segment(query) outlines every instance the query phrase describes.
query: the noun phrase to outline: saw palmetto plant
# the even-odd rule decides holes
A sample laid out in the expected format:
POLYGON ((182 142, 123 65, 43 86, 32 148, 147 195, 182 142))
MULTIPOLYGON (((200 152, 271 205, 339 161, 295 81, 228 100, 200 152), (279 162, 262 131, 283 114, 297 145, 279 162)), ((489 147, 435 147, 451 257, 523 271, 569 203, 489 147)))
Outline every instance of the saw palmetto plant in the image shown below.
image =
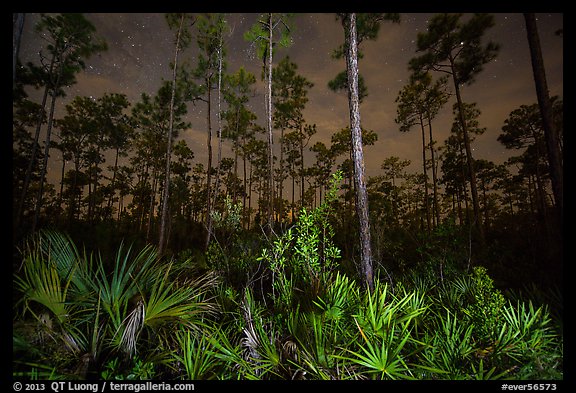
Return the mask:
POLYGON ((113 258, 106 259, 94 254, 80 253, 67 235, 44 231, 23 250, 22 265, 13 275, 17 297, 13 339, 15 376, 58 378, 83 378, 88 376, 106 378, 234 379, 266 380, 275 379, 337 380, 352 379, 454 379, 471 380, 494 379, 562 379, 564 341, 546 306, 519 299, 505 301, 486 271, 477 269, 435 283, 433 274, 421 280, 381 279, 377 276, 373 291, 363 289, 357 279, 337 270, 318 272, 319 287, 303 290, 302 281, 295 273, 280 289, 277 281, 269 283, 275 294, 265 293, 261 285, 254 291, 253 280, 240 291, 221 280, 216 271, 208 270, 201 273, 184 268, 188 261, 163 261, 149 245, 136 252, 130 247, 120 246, 113 258), (294 296, 288 301, 278 302, 279 289, 294 296))
MULTIPOLYGON (((38 326, 37 333, 25 335, 28 342, 33 343, 43 337, 47 337, 61 348, 52 355, 58 357, 56 373, 60 372, 64 375, 86 374, 88 368, 97 368, 97 362, 103 362, 111 356, 133 356, 140 352, 170 351, 170 346, 175 340, 171 330, 181 325, 200 330, 217 312, 216 304, 209 293, 217 279, 212 273, 193 279, 189 278, 179 281, 177 277, 170 274, 170 263, 161 263, 153 247, 146 247, 134 255, 129 248, 120 247, 112 263, 107 263, 100 257, 78 253, 70 239, 65 235, 53 232, 40 233, 24 253, 25 257, 20 271, 15 272, 14 281, 20 297, 21 320, 14 325, 29 333, 28 325, 38 326), (31 319, 24 319, 31 314, 31 319)), ((50 352, 37 355, 41 359, 50 358, 50 352)), ((27 363, 33 360, 17 359, 27 363)))

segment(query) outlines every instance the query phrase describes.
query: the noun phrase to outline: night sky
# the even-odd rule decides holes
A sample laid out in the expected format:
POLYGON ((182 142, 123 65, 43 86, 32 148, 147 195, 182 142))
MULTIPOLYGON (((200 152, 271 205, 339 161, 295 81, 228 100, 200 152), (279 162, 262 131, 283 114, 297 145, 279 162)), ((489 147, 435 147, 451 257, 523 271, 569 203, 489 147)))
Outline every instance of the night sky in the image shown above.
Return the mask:
MULTIPOLYGON (((107 41, 110 49, 87 60, 86 70, 77 76, 78 83, 67 89, 67 97, 58 103, 56 118, 62 117, 64 105, 78 95, 100 97, 105 93, 125 93, 133 106, 143 93, 155 95, 163 80, 172 80, 169 62, 173 59, 174 33, 169 30, 164 14, 85 14, 97 29, 97 34, 107 41)), ((378 133, 378 141, 364 150, 368 176, 378 175, 384 158, 394 156, 411 160, 410 172, 421 172, 421 133, 416 127, 407 133, 401 133, 395 121, 397 105, 394 100, 409 78, 408 61, 416 55, 416 38, 418 33, 426 31, 427 22, 434 14, 401 14, 401 23, 382 22, 377 40, 362 43, 364 58, 359 61, 359 68, 368 88, 368 96, 360 106, 362 126, 378 133)), ((501 45, 499 55, 476 78, 476 83, 462 88, 463 101, 470 103, 475 102, 481 111, 480 125, 488 130, 473 143, 473 158, 491 160, 498 164, 519 152, 506 150, 497 140, 504 122, 512 111, 521 105, 537 103, 523 15, 496 13, 494 26, 484 37, 501 45)), ((346 93, 333 93, 326 84, 346 67, 344 60, 333 60, 330 53, 344 41, 344 31, 333 13, 297 14, 292 47, 276 50, 274 64, 287 55, 298 65, 298 72, 314 84, 308 95, 309 100, 303 117, 308 124, 316 124, 318 133, 312 137, 309 146, 321 140, 329 147, 331 135, 350 124, 346 93)), ((242 65, 257 76, 257 96, 251 100, 251 107, 258 115, 258 123, 265 127, 264 104, 264 83, 260 81, 261 65, 243 34, 257 20, 258 14, 228 14, 230 34, 226 37, 228 72, 236 72, 242 65)), ((550 94, 563 96, 563 38, 554 33, 563 27, 563 14, 536 14, 550 94)), ((193 126, 181 134, 195 154, 194 163, 207 164, 205 103, 190 105, 187 117, 193 126)), ((27 14, 20 52, 21 62, 38 61, 38 49, 45 43, 31 30, 39 18, 39 14, 27 14)), ((453 119, 452 108, 453 96, 433 122, 436 145, 442 145, 449 134, 453 119)), ((192 44, 181 56, 196 65, 197 48, 192 44)), ((58 153, 52 152, 51 168, 60 168, 58 153)), ((311 165, 313 157, 311 153, 305 165, 311 165)), ((223 155, 232 156, 228 146, 223 155)), ((216 132, 216 118, 214 114, 214 136, 216 132)), ((58 173, 51 180, 59 181, 58 173)), ((213 148, 218 145, 214 137, 213 148)))

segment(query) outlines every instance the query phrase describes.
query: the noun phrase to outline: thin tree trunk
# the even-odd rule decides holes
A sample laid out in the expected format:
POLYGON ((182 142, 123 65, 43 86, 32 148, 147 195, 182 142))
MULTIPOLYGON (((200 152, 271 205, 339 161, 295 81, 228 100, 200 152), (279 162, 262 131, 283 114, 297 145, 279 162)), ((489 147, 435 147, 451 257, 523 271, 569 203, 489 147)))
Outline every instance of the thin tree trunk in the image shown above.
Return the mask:
MULTIPOLYGON (((206 211, 206 226, 208 233, 207 237, 210 234, 212 225, 211 212, 212 207, 211 202, 211 192, 212 188, 211 186, 212 178, 211 180, 212 168, 212 146, 211 142, 212 138, 211 119, 211 76, 207 80, 208 93, 207 104, 207 114, 208 134, 207 139, 208 157, 207 180, 207 184, 206 211)), ((209 244, 205 243, 206 251, 209 244)))
POLYGON ((450 61, 452 69, 452 75, 457 99, 459 118, 461 125, 467 159, 467 164, 469 172, 472 198, 475 222, 478 231, 481 248, 485 245, 485 239, 481 213, 480 212, 475 171, 467 125, 464 117, 463 106, 459 85, 456 78, 456 74, 454 68, 454 60, 450 57, 450 61))
POLYGON ((362 137, 360 117, 358 89, 357 35, 356 30, 356 13, 349 13, 346 17, 345 27, 346 33, 346 46, 347 54, 346 58, 347 62, 348 89, 350 116, 350 124, 356 191, 356 208, 359 221, 360 233, 361 269, 363 283, 366 289, 372 291, 374 286, 373 279, 372 257, 369 220, 368 201, 366 189, 365 173, 362 143, 362 137))
MULTIPOLYGON (((69 199, 69 206, 68 221, 70 225, 76 217, 76 210, 79 210, 79 203, 76 199, 73 192, 72 192, 69 199)), ((75 154, 74 161, 74 175, 72 180, 72 184, 70 188, 74 191, 77 189, 78 180, 78 176, 80 168, 80 158, 75 154)))
POLYGON ((156 192, 157 184, 157 176, 156 171, 154 168, 151 181, 151 190, 150 201, 148 209, 147 231, 146 234, 146 243, 150 242, 150 237, 152 225, 152 221, 154 213, 154 204, 156 192))
POLYGON ((425 132, 423 116, 420 114, 420 120, 422 139, 422 148, 424 183, 424 188, 425 192, 424 197, 426 215, 427 229, 429 234, 431 230, 431 219, 429 202, 428 197, 428 184, 427 180, 426 157, 426 151, 425 132))
MULTIPOLYGON (((113 171, 113 176, 110 183, 111 193, 108 199, 107 203, 107 207, 110 211, 110 209, 112 205, 113 197, 115 194, 115 189, 116 179, 118 167, 119 152, 119 148, 117 146, 115 153, 115 157, 113 171)), ((109 216, 112 217, 112 215, 109 216)))
POLYGON ((268 55, 268 89, 267 114, 269 161, 269 193, 268 216, 268 223, 270 231, 273 229, 273 217, 274 203, 273 192, 274 188, 273 171, 274 166, 273 161, 273 141, 272 118, 272 71, 273 49, 273 26, 272 13, 269 13, 269 17, 268 26, 269 30, 268 55))
POLYGON ((185 18, 185 14, 183 12, 181 19, 176 41, 172 81, 172 86, 170 108, 169 125, 167 135, 166 169, 165 174, 163 196, 161 216, 160 224, 158 254, 161 256, 164 250, 168 211, 168 205, 170 189, 170 172, 172 148, 172 140, 174 117, 174 105, 176 90, 176 80, 180 41, 181 34, 185 18))
POLYGON ((462 212, 461 190, 459 189, 455 193, 458 210, 458 215, 460 226, 464 225, 465 224, 462 212))
POLYGON ((437 171, 433 144, 433 139, 431 121, 430 117, 428 117, 429 138, 430 140, 429 144, 430 148, 432 168, 433 182, 434 209, 436 220, 437 227, 440 223, 440 211, 438 199, 437 186, 437 171))
POLYGON ((542 174, 540 168, 540 160, 542 156, 540 152, 538 141, 535 135, 534 135, 536 151, 535 176, 536 185, 535 188, 535 196, 537 211, 543 226, 544 226, 546 233, 550 235, 550 229, 548 223, 547 217, 546 198, 546 192, 544 186, 542 178, 542 174))
POLYGON ((88 186, 87 207, 87 212, 85 217, 87 222, 91 222, 92 212, 92 201, 93 197, 92 184, 92 167, 89 163, 88 169, 87 167, 88 175, 88 186))
POLYGON ((301 165, 300 169, 301 181, 302 186, 301 187, 301 194, 302 206, 303 208, 305 193, 305 188, 304 183, 305 179, 304 164, 304 146, 302 142, 303 136, 304 135, 303 128, 303 124, 301 124, 300 127, 300 142, 299 140, 300 145, 300 149, 301 165))
MULTIPOLYGON (((238 160, 239 140, 238 136, 239 130, 239 110, 237 107, 236 114, 236 127, 234 143, 234 171, 235 181, 239 180, 238 173, 238 160)), ((236 204, 238 199, 237 192, 237 187, 234 187, 233 194, 233 200, 234 204, 236 204)))
MULTIPOLYGON (((246 154, 244 148, 246 144, 245 139, 244 137, 243 139, 243 186, 244 190, 243 199, 243 212, 244 224, 246 221, 246 211, 247 213, 246 205, 246 201, 248 196, 247 181, 247 177, 246 158, 246 154)), ((243 225, 243 229, 245 226, 243 225)))
POLYGON ((485 230, 489 230, 489 213, 487 196, 486 191, 486 185, 484 179, 481 180, 482 186, 483 201, 484 215, 484 220, 485 230))
POLYGON ((66 161, 63 153, 62 162, 61 177, 59 194, 58 195, 58 206, 61 206, 62 204, 63 193, 64 187, 65 173, 66 161))
POLYGON ((279 169, 280 167, 279 174, 278 195, 279 207, 276 213, 278 218, 278 222, 281 222, 283 210, 283 194, 284 172, 284 159, 283 150, 284 130, 282 127, 280 137, 279 142, 280 140, 280 162, 279 169))
MULTIPOLYGON (((51 131, 53 122, 54 111, 55 107, 56 95, 55 91, 53 89, 51 100, 51 105, 47 128, 47 132, 45 144, 45 152, 40 178, 40 183, 36 202, 34 220, 33 220, 31 232, 33 233, 35 230, 38 222, 40 211, 41 206, 43 201, 43 190, 47 169, 50 146, 51 131)), ((57 86, 60 78, 58 76, 57 86)))
MULTIPOLYGON (((41 171, 39 191, 38 190, 35 212, 32 228, 32 232, 34 232, 37 225, 41 206, 43 201, 43 190, 47 169, 49 154, 51 133, 53 122, 56 98, 56 91, 59 86, 63 71, 63 61, 61 61, 59 65, 59 70, 55 81, 51 88, 52 93, 51 96, 51 106, 48 120, 46 140, 45 143, 45 154, 41 171)), ((51 70, 55 57, 53 55, 51 65, 51 70)), ((50 78, 52 75, 50 72, 50 78)))
POLYGON ((251 212, 252 194, 252 183, 253 185, 252 176, 253 171, 252 164, 250 161, 249 179, 248 190, 248 212, 247 219, 248 217, 247 228, 249 231, 250 227, 252 210, 251 212))
MULTIPOLYGON (((296 176, 292 175, 292 193, 291 198, 292 200, 291 207, 292 214, 291 221, 294 222, 295 218, 295 177, 296 176)), ((293 173, 294 173, 294 168, 291 168, 293 173)))
POLYGON ((120 194, 118 202, 118 206, 117 221, 119 223, 121 218, 121 214, 123 209, 123 196, 124 195, 120 194))
MULTIPOLYGON (((36 160, 36 156, 39 148, 39 136, 41 131, 48 94, 50 90, 50 83, 47 81, 44 91, 41 105, 38 112, 38 116, 35 133, 34 142, 32 148, 31 157, 27 168, 17 213, 16 220, 16 226, 18 229, 23 213, 24 207, 24 203, 29 186, 34 165, 36 160)), ((55 55, 52 55, 48 75, 52 75, 55 61, 55 55)))
MULTIPOLYGON (((221 114, 221 91, 222 69, 222 54, 221 50, 222 46, 222 37, 220 37, 220 47, 218 50, 218 58, 219 62, 218 67, 218 111, 217 115, 218 119, 218 129, 217 133, 218 141, 218 149, 217 162, 216 177, 215 186, 213 192, 213 199, 212 206, 216 206, 216 200, 219 192, 220 178, 220 171, 222 151, 222 137, 221 114)), ((205 248, 207 251, 212 233, 212 221, 211 216, 208 225, 207 236, 206 241, 205 248)))
POLYGON ((527 37, 530 49, 533 73, 538 102, 542 116, 549 162, 550 168, 550 174, 555 203, 558 208, 560 223, 561 225, 563 218, 563 178, 562 172, 563 168, 558 132, 554 126, 552 105, 550 101, 540 43, 535 15, 532 13, 524 13, 527 33, 527 37))

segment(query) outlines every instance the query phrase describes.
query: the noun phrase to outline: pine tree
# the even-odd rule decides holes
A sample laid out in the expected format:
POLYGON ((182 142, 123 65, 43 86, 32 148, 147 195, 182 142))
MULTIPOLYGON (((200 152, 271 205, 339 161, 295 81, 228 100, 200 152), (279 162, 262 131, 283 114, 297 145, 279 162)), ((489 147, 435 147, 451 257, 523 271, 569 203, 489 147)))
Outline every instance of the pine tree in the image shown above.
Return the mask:
POLYGON ((396 100, 398 103, 396 123, 400 125, 400 132, 408 132, 415 125, 419 125, 422 133, 422 157, 425 191, 424 195, 425 203, 427 226, 429 233, 431 229, 431 222, 428 193, 425 126, 428 126, 430 139, 429 146, 431 154, 431 162, 433 177, 433 198, 434 204, 433 208, 435 215, 436 222, 439 223, 440 219, 437 191, 437 181, 435 159, 432 134, 432 120, 449 98, 445 91, 446 77, 441 77, 433 86, 431 76, 428 72, 423 74, 413 74, 410 78, 410 83, 401 90, 396 100))
POLYGON ((562 155, 560 151, 560 140, 558 131, 554 125, 552 104, 549 96, 544 65, 537 27, 536 18, 533 13, 524 13, 526 27, 527 37, 529 43, 534 79, 538 102, 543 122, 548 158, 550 165, 550 174, 555 202, 558 209, 558 215, 560 218, 560 228, 563 218, 563 170, 562 155))
POLYGON ((366 186, 360 117, 359 102, 358 79, 358 63, 356 24, 356 16, 353 12, 345 17, 346 49, 346 60, 348 79, 348 90, 350 117, 350 123, 356 192, 356 208, 360 226, 360 258, 361 274, 364 285, 368 290, 372 291, 374 286, 370 233, 368 204, 366 186))
POLYGON ((373 287, 373 274, 368 205, 364 169, 364 162, 362 144, 362 130, 360 120, 359 104, 367 94, 366 87, 361 81, 358 70, 358 59, 363 56, 359 50, 359 45, 366 39, 372 40, 376 39, 381 21, 385 20, 400 21, 399 14, 383 14, 379 13, 361 14, 350 13, 337 15, 343 25, 345 36, 344 44, 335 50, 333 54, 334 59, 346 57, 346 78, 340 73, 335 80, 329 83, 329 87, 334 90, 347 90, 350 110, 350 127, 352 146, 352 154, 354 169, 356 209, 360 226, 360 253, 361 257, 360 268, 364 287, 371 291, 373 287))
POLYGON ((461 93, 461 85, 473 83, 476 75, 482 71, 483 65, 493 60, 496 56, 499 49, 498 45, 490 41, 484 46, 481 41, 487 29, 494 25, 493 15, 485 14, 474 14, 465 24, 460 21, 462 14, 439 14, 429 21, 427 32, 418 34, 417 41, 417 51, 425 54, 410 60, 410 67, 415 73, 432 70, 449 74, 452 78, 456 95, 462 127, 472 194, 475 221, 481 244, 485 244, 485 239, 479 205, 475 173, 472 154, 468 132, 465 122, 461 93))
POLYGON ((107 49, 106 43, 95 35, 95 26, 81 14, 73 13, 67 13, 54 16, 41 14, 41 19, 35 27, 36 31, 44 36, 48 43, 46 47, 50 59, 48 63, 44 63, 45 58, 43 52, 40 53, 43 73, 45 77, 44 83, 45 89, 36 129, 35 143, 27 172, 18 213, 16 218, 20 220, 23 213, 23 201, 27 194, 32 169, 35 164, 37 144, 39 136, 47 98, 50 94, 51 100, 45 142, 43 163, 41 168, 40 183, 37 194, 35 210, 32 225, 32 232, 34 231, 38 222, 40 211, 42 205, 43 189, 47 170, 56 98, 65 94, 62 88, 74 83, 76 74, 85 68, 84 60, 96 53, 107 49))
POLYGON ((272 84, 273 56, 275 46, 278 44, 287 48, 291 43, 290 33, 292 28, 290 24, 293 15, 287 14, 280 14, 268 13, 261 15, 256 23, 244 34, 244 38, 255 45, 258 58, 262 59, 263 67, 263 79, 267 79, 267 90, 265 106, 266 107, 268 139, 268 192, 267 231, 271 231, 273 227, 274 217, 274 166, 273 143, 272 84), (279 38, 275 38, 278 34, 279 38))
POLYGON ((165 245, 166 229, 168 218, 168 204, 170 193, 170 171, 172 151, 174 120, 174 105, 176 93, 177 80, 178 60, 181 51, 189 45, 191 39, 191 35, 186 24, 187 20, 191 20, 191 25, 194 25, 195 21, 193 17, 184 13, 178 14, 167 14, 166 19, 170 28, 177 30, 175 40, 174 59, 172 65, 171 95, 169 113, 169 121, 167 133, 166 168, 164 182, 159 234, 158 249, 158 253, 162 255, 165 245))

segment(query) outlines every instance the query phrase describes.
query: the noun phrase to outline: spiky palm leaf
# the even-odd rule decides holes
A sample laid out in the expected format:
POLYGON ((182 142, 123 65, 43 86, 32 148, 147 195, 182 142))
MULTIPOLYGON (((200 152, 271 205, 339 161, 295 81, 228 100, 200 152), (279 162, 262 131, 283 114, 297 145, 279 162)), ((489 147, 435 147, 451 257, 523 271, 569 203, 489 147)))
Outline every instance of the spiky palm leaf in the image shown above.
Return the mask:
POLYGON ((242 345, 246 350, 246 360, 252 365, 255 370, 255 374, 261 377, 269 373, 280 376, 279 372, 282 360, 280 351, 277 345, 277 333, 272 324, 265 324, 262 314, 262 310, 255 301, 250 290, 246 288, 244 299, 242 303, 242 314, 245 324, 243 331, 244 335, 241 341, 242 345))
POLYGON ((39 321, 41 317, 35 314, 32 305, 34 303, 40 304, 46 309, 50 311, 52 316, 56 317, 59 323, 64 323, 71 313, 71 306, 67 301, 67 292, 70 285, 70 279, 63 280, 58 273, 58 270, 55 264, 49 260, 46 260, 38 250, 32 250, 26 257, 23 264, 21 273, 15 273, 14 278, 15 287, 23 294, 21 300, 24 304, 24 309, 31 312, 39 321))
POLYGON ((214 356, 219 359, 223 366, 225 372, 220 374, 218 378, 225 379, 230 379, 234 378, 239 379, 257 380, 261 379, 261 374, 259 369, 254 368, 251 362, 247 361, 243 355, 242 345, 240 339, 236 340, 236 335, 229 327, 221 326, 214 329, 214 334, 207 339, 214 348, 214 356))
POLYGON ((359 351, 354 351, 345 347, 345 351, 353 356, 333 355, 336 357, 360 366, 358 370, 354 372, 354 377, 361 377, 365 375, 375 378, 382 379, 414 379, 412 373, 405 360, 406 355, 403 354, 404 347, 410 338, 410 334, 408 330, 400 328, 400 334, 396 333, 397 326, 393 324, 384 335, 370 335, 370 339, 358 324, 357 326, 364 342, 359 345, 359 351))
POLYGON ((177 339, 182 354, 174 354, 174 358, 183 365, 186 372, 186 378, 189 380, 195 380, 214 379, 217 375, 216 367, 218 366, 219 360, 216 356, 213 349, 213 345, 208 337, 202 334, 200 338, 196 337, 191 330, 179 330, 176 334, 177 339))
POLYGON ((209 315, 214 315, 217 311, 216 303, 207 297, 207 293, 217 283, 217 277, 211 273, 194 280, 188 280, 181 285, 177 285, 177 281, 170 276, 171 264, 166 267, 155 269, 157 279, 149 282, 149 286, 141 288, 140 298, 119 327, 117 332, 122 332, 119 344, 125 351, 132 355, 135 353, 139 335, 143 329, 151 331, 147 335, 147 341, 154 347, 162 347, 172 334, 172 326, 179 325, 201 332, 201 328, 206 325, 204 321, 209 315))
POLYGON ((40 334, 50 337, 53 341, 72 354, 81 352, 85 346, 85 342, 82 333, 78 327, 74 325, 79 308, 69 299, 68 293, 71 283, 71 275, 62 278, 58 271, 57 263, 42 251, 39 243, 35 243, 25 256, 21 272, 14 273, 14 282, 16 287, 23 295, 20 300, 24 305, 24 313, 27 311, 31 313, 40 328, 40 334))
POLYGON ((434 378, 457 379, 466 379, 468 374, 469 366, 471 357, 475 350, 472 340, 473 327, 468 320, 460 319, 453 313, 449 310, 445 308, 445 314, 437 314, 431 329, 426 332, 423 341, 424 349, 420 354, 420 358, 419 363, 414 368, 422 370, 421 378, 428 379, 434 378))
POLYGON ((85 255, 81 255, 69 235, 64 233, 50 230, 44 230, 38 233, 38 244, 44 255, 49 256, 50 260, 54 262, 60 275, 64 279, 70 279, 76 296, 81 297, 90 293, 91 288, 89 284, 91 271, 91 259, 85 255))
POLYGON ((124 247, 121 243, 116 255, 111 276, 109 275, 102 259, 98 258, 96 265, 96 271, 90 283, 93 292, 99 294, 98 300, 110 323, 109 327, 112 333, 112 339, 116 346, 121 346, 123 326, 127 316, 132 310, 129 309, 130 301, 138 295, 141 287, 146 287, 156 276, 155 263, 157 259, 157 252, 150 246, 146 246, 135 256, 131 258, 131 246, 124 253, 124 247))
POLYGON ((404 290, 395 295, 388 293, 388 284, 379 280, 375 284, 373 292, 367 291, 362 295, 354 317, 354 321, 358 331, 355 344, 344 348, 348 356, 334 355, 356 366, 352 376, 356 378, 365 376, 384 379, 412 379, 413 375, 406 362, 417 352, 418 346, 413 332, 416 320, 428 310, 428 305, 424 303, 423 296, 415 292, 404 290))

